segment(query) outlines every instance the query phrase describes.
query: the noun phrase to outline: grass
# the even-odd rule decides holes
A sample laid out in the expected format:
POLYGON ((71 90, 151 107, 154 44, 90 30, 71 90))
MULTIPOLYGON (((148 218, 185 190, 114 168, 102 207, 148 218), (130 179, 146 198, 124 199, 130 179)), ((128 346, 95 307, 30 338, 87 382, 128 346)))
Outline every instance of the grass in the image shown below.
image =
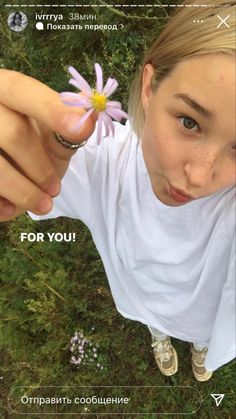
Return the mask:
MULTIPOLYGON (((124 318, 116 311, 100 258, 95 248, 88 229, 78 221, 60 219, 60 231, 72 231, 76 233, 77 242, 59 243, 39 243, 19 242, 19 231, 44 232, 53 232, 58 226, 58 220, 39 222, 34 222, 25 215, 13 222, 5 224, 1 236, 1 243, 3 251, 0 269, 2 275, 1 286, 0 339, 1 375, 0 388, 2 398, 1 407, 3 418, 9 410, 7 403, 8 394, 13 391, 11 406, 20 406, 19 399, 24 393, 25 389, 15 387, 22 386, 51 386, 44 390, 42 389, 27 393, 29 397, 67 397, 73 399, 78 396, 78 387, 68 386, 116 386, 112 393, 121 397, 131 396, 132 403, 138 412, 155 412, 157 402, 159 412, 164 412, 167 407, 173 412, 194 412, 199 408, 200 417, 233 418, 233 409, 235 398, 233 373, 236 362, 232 362, 216 371, 209 382, 199 383, 194 379, 191 369, 191 359, 188 343, 173 339, 179 358, 179 371, 174 377, 165 377, 160 374, 155 364, 151 349, 149 332, 145 326, 124 318), (98 347, 99 361, 103 369, 98 368, 96 362, 79 366, 70 363, 71 356, 70 341, 75 331, 82 331, 88 340, 98 347), (186 386, 185 390, 174 387, 172 393, 167 389, 143 389, 133 393, 130 389, 118 389, 119 386, 186 386), (220 407, 216 407, 210 393, 225 393, 226 395, 220 407), (57 391, 52 386, 62 386, 57 391)), ((67 414, 75 411, 76 405, 58 406, 58 412, 67 412, 62 417, 72 417, 67 414)), ((87 396, 98 395, 98 390, 93 388, 93 392, 86 392, 87 396)), ((110 389, 101 396, 111 397, 110 389)), ((51 412, 55 412, 55 406, 50 406, 51 412)), ((49 407, 41 406, 42 410, 49 407)))

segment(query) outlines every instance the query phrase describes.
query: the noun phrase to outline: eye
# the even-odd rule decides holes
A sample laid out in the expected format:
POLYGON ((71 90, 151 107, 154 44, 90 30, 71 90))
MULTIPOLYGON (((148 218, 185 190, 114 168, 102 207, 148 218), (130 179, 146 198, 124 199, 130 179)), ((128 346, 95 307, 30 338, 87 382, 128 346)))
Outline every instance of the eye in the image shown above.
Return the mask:
POLYGON ((179 118, 181 122, 181 125, 185 128, 189 130, 194 130, 194 128, 199 128, 199 126, 195 120, 191 118, 186 116, 183 116, 179 118))

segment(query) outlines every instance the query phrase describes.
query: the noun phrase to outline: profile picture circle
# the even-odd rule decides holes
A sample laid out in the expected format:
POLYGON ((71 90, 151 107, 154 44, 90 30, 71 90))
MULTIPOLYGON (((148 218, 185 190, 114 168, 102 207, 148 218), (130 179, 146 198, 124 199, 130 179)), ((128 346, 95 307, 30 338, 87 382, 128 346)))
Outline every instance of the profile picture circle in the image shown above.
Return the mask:
POLYGON ((15 32, 20 32, 24 30, 27 26, 28 25, 28 21, 27 17, 23 12, 17 11, 18 12, 13 12, 9 14, 8 18, 7 23, 10 29, 15 32))

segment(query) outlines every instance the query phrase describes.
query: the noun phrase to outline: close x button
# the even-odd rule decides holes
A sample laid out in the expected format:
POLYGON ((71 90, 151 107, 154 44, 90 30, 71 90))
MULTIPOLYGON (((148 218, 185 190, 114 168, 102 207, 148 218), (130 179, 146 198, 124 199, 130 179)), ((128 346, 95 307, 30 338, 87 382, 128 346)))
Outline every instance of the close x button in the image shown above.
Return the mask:
POLYGON ((227 21, 230 17, 230 15, 226 16, 227 17, 222 17, 219 15, 217 15, 217 16, 220 21, 220 22, 217 27, 218 28, 220 28, 222 26, 227 26, 225 27, 230 28, 230 26, 227 22, 227 21))

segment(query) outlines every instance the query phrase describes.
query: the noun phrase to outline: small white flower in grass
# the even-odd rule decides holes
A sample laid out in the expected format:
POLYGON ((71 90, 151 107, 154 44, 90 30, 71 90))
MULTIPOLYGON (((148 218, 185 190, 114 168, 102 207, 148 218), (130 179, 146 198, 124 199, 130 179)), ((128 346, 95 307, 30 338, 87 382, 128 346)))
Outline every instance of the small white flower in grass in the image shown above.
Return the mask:
POLYGON ((128 114, 121 109, 121 104, 117 101, 109 101, 108 98, 118 88, 118 82, 113 78, 109 77, 104 87, 103 86, 103 74, 101 66, 97 63, 95 63, 96 80, 96 89, 91 88, 85 79, 79 74, 75 68, 70 66, 68 70, 72 77, 68 82, 82 91, 80 93, 62 92, 60 95, 64 104, 87 109, 87 111, 81 118, 80 122, 75 127, 75 131, 80 129, 85 122, 93 112, 98 112, 97 135, 97 143, 100 144, 102 132, 102 125, 105 125, 105 133, 107 137, 111 131, 114 137, 114 127, 112 118, 120 122, 123 118, 127 119, 129 118, 128 114))
POLYGON ((78 338, 78 336, 75 332, 75 335, 71 338, 70 343, 74 343, 77 342, 78 338))

